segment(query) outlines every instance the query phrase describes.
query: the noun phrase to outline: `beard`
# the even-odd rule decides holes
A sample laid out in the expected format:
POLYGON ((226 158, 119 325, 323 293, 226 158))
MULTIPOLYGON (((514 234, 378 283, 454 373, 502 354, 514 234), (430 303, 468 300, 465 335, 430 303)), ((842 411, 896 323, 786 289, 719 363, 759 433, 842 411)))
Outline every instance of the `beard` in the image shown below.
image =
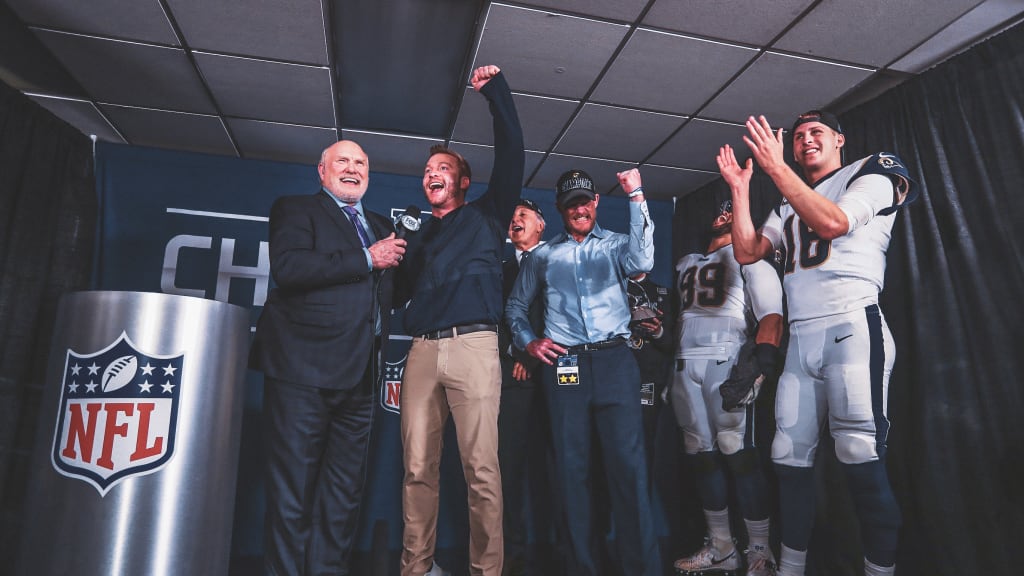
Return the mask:
POLYGON ((364 194, 340 194, 335 196, 340 200, 348 204, 354 204, 360 201, 363 195, 364 194))
POLYGON ((343 189, 340 185, 333 185, 329 187, 325 186, 332 196, 343 202, 350 204, 353 204, 360 201, 365 194, 365 189, 356 191, 354 190, 343 189))
POLYGON ((731 233, 732 225, 731 221, 721 225, 712 227, 712 236, 720 236, 731 233))

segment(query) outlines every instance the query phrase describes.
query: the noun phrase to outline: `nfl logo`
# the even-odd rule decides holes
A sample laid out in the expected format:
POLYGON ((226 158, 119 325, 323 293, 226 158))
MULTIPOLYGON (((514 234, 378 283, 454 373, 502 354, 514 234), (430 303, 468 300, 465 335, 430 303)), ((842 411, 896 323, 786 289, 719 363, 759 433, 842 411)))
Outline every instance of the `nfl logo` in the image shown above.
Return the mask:
POLYGON ((394 363, 389 362, 385 362, 384 382, 381 391, 381 404, 384 409, 395 414, 400 414, 400 394, 402 379, 407 355, 399 361, 394 363))
POLYGON ((173 454, 184 355, 170 356, 147 355, 136 348, 123 331, 121 336, 105 349, 89 354, 80 354, 68 348, 61 388, 61 397, 51 456, 54 467, 60 474, 88 482, 103 496, 122 479, 154 472, 167 463, 173 454))

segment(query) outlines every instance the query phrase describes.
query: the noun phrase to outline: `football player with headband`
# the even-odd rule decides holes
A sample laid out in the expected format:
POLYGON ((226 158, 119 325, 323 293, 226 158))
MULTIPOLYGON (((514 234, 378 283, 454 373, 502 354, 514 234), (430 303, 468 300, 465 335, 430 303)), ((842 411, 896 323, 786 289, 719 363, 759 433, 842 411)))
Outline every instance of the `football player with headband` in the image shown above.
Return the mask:
POLYGON ((774 376, 782 330, 782 290, 776 270, 763 259, 742 267, 735 259, 731 242, 732 204, 728 199, 721 204, 712 224, 712 237, 706 252, 684 255, 676 265, 680 315, 676 369, 671 391, 671 402, 687 459, 696 476, 697 492, 703 508, 708 531, 705 546, 693 554, 674 562, 676 573, 682 576, 706 574, 736 574, 746 560, 748 576, 775 576, 776 563, 769 546, 769 516, 773 502, 754 447, 753 426, 747 426, 753 415, 753 403, 762 380, 774 376), (732 476, 738 506, 748 533, 748 547, 742 559, 731 536, 726 471, 732 476), (724 383, 742 370, 752 375, 741 395, 728 396, 724 383))
POLYGON ((886 415, 888 383, 894 361, 895 346, 877 301, 883 286, 886 254, 897 210, 915 199, 917 190, 901 160, 891 153, 879 152, 843 166, 842 155, 845 137, 835 115, 817 110, 800 115, 791 129, 794 159, 803 175, 799 175, 785 163, 783 129, 774 130, 763 116, 748 118, 744 140, 756 161, 783 195, 783 203, 770 214, 760 230, 754 229, 749 208, 750 159, 741 167, 729 145, 721 147, 717 160, 722 174, 731 189, 735 212, 733 228, 734 252, 739 263, 751 263, 784 249, 784 284, 791 332, 784 370, 779 380, 776 404, 777 431, 771 449, 779 481, 782 539, 779 575, 803 575, 814 518, 814 484, 812 468, 820 431, 827 422, 860 522, 865 576, 893 575, 901 516, 884 467, 889 422, 886 415))

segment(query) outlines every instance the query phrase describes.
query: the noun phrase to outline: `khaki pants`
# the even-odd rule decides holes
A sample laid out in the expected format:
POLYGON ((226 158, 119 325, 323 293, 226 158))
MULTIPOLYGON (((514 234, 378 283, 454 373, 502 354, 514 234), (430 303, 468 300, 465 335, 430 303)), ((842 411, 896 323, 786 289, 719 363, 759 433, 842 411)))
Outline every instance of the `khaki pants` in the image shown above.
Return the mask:
POLYGON ((401 430, 404 452, 405 473, 403 487, 404 531, 401 576, 420 576, 431 569, 436 540, 436 526, 439 501, 439 473, 444 425, 450 412, 454 419, 460 456, 467 486, 470 528, 469 558, 471 575, 500 576, 503 562, 502 495, 498 457, 497 425, 501 386, 501 376, 496 332, 478 332, 439 340, 414 339, 407 361, 401 391, 401 430))

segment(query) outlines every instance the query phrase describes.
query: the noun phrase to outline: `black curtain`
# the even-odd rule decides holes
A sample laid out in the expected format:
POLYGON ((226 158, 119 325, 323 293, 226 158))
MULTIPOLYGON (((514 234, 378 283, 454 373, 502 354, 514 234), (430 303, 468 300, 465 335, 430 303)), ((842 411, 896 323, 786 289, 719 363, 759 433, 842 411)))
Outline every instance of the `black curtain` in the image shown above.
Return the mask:
POLYGON ((89 286, 98 207, 93 172, 92 141, 14 89, 0 82, 0 566, 13 566, 25 513, 22 507, 39 411, 57 408, 40 404, 57 302, 64 292, 89 286))
MULTIPOLYGON (((896 341, 897 357, 889 394, 890 437, 888 469, 904 518, 896 575, 1010 574, 1016 572, 1016 541, 1024 531, 1024 424, 1017 420, 1022 410, 1024 358, 1024 252, 1019 236, 1024 225, 1024 27, 1020 25, 840 116, 846 139, 846 158, 851 161, 881 150, 897 153, 921 185, 921 198, 898 217, 889 251, 886 286, 880 301, 896 341)), ((861 555, 856 519, 827 436, 821 444, 817 466, 818 513, 807 574, 860 574, 861 555)), ((675 257, 703 247, 695 244, 717 201, 729 194, 720 180, 677 203, 675 257)), ((779 197, 764 175, 756 175, 751 194, 755 223, 779 197)))
POLYGON ((889 471, 905 516, 902 557, 914 570, 901 574, 1009 574, 1015 571, 1015 540, 1024 528, 1024 500, 1018 494, 1024 483, 1024 425, 1016 420, 1022 408, 1022 373, 1024 369, 1024 254, 1016 227, 1024 225, 1024 26, 1018 26, 842 117, 848 157, 856 158, 878 149, 894 151, 921 183, 922 197, 904 214, 895 230, 882 303, 897 341, 898 355, 890 393, 890 415, 894 423, 889 471))

